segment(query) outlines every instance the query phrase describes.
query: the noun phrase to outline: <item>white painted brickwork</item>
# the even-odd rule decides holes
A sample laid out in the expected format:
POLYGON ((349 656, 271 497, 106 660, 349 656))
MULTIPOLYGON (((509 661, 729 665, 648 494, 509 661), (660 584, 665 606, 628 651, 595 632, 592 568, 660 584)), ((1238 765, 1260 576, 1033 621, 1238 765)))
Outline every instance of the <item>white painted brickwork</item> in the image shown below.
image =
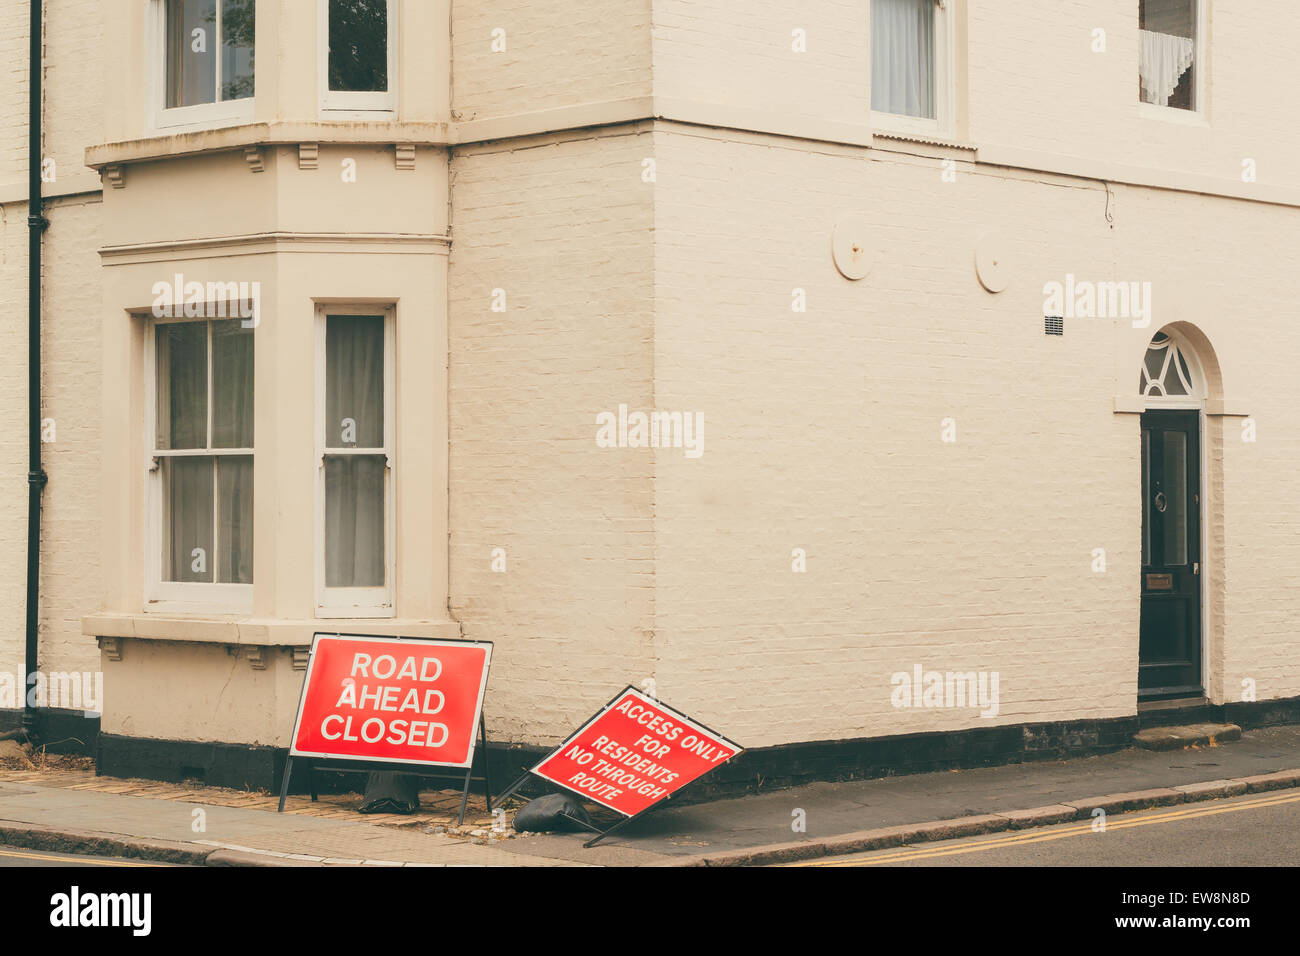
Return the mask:
POLYGON ((658 0, 654 6, 655 96, 700 100, 769 113, 780 113, 848 123, 865 123, 869 109, 869 38, 865 3, 860 0, 821 0, 796 4, 775 0, 751 0, 741 5, 732 0, 658 0), (805 52, 794 49, 800 39, 805 52))
POLYGON ((459 151, 452 160, 453 238, 450 267, 450 426, 451 608, 470 638, 496 641, 489 705, 494 737, 526 741, 561 736, 623 684, 651 676, 654 578, 652 462, 647 455, 595 447, 595 415, 624 403, 643 410, 652 406, 652 186, 642 182, 642 160, 653 151, 650 133, 625 127, 599 135, 548 138, 459 151), (504 548, 506 572, 491 571, 492 549, 504 548), (507 312, 492 312, 493 289, 504 290, 507 312))
POLYGON ((526 4, 509 0, 454 0, 452 7, 453 118, 460 120, 484 119, 651 94, 649 3, 630 0, 597 0, 576 4, 563 0, 531 0, 526 4), (505 51, 493 53, 493 32, 499 28, 505 32, 505 51))
POLYGON ((1255 677, 1261 698, 1300 694, 1294 631, 1296 592, 1287 569, 1300 551, 1300 487, 1300 423, 1287 397, 1296 385, 1297 307, 1287 291, 1299 263, 1300 219, 1294 210, 1147 190, 1123 189, 1114 230, 1105 221, 1105 191, 1097 184, 1059 185, 982 169, 943 183, 939 162, 884 154, 814 152, 795 142, 760 142, 679 127, 657 132, 655 392, 659 407, 702 409, 709 424, 707 453, 697 462, 660 450, 656 460, 656 677, 665 696, 708 717, 726 713, 737 736, 750 745, 1133 713, 1136 684, 1140 507, 1138 417, 1112 413, 1115 390, 1134 391, 1145 339, 1166 321, 1195 321, 1216 345, 1229 396, 1245 398, 1266 438, 1243 445, 1237 418, 1209 420, 1229 431, 1224 453, 1227 608, 1222 691, 1239 700, 1241 678, 1255 677), (1042 334, 1043 283, 1067 274, 1153 281, 1155 320, 1150 331, 1103 319, 1071 319, 1062 338, 1042 334), (889 704, 890 676, 920 663, 927 669, 1000 672, 1001 708, 995 722, 954 711, 898 710, 889 704), (842 212, 859 213, 872 226, 873 270, 856 285, 836 273, 829 254, 830 226, 842 212), (979 287, 973 266, 975 239, 994 223, 1010 240, 1012 285, 996 297, 979 287), (1288 238, 1268 246, 1222 241, 1258 230, 1288 238), (1132 365, 1115 383, 1115 343, 1127 343, 1132 365), (807 549, 808 573, 791 573, 791 549, 807 549), (791 313, 793 288, 806 289, 808 313, 791 313), (957 443, 941 443, 941 420, 956 419, 957 443), (1108 572, 1091 572, 1093 548, 1106 548, 1108 572))
POLYGON ((26 181, 27 121, 29 105, 28 84, 29 13, 25 3, 7 2, 0 6, 0 184, 15 184, 26 181))
MULTIPOLYGON (((99 670, 99 654, 93 639, 82 635, 80 616, 99 606, 99 453, 101 386, 99 248, 102 207, 97 192, 79 196, 47 200, 45 215, 51 222, 43 247, 43 418, 54 419, 56 441, 41 446, 49 482, 43 495, 40 639, 44 670, 99 670)), ((28 10, 24 2, 0 6, 0 188, 18 189, 23 201, 0 204, 0 302, 5 320, 0 331, 0 393, 6 413, 0 420, 0 527, 5 545, 0 552, 0 671, 21 674, 24 664, 27 486, 27 228, 28 10)), ((68 179, 87 175, 82 160, 83 149, 96 138, 101 99, 102 7, 96 0, 46 3, 44 88, 45 156, 54 159, 56 180, 45 185, 47 194, 57 194, 68 179)))
POLYGON ((1243 158, 1256 158, 1259 182, 1296 186, 1300 176, 1293 156, 1300 147, 1300 128, 1284 91, 1296 89, 1298 78, 1293 51, 1300 47, 1300 19, 1293 4, 1283 2, 1211 3, 1209 23, 1209 126, 1142 118, 1138 108, 1138 3, 1134 0, 1058 0, 1049 4, 1022 3, 1017 0, 969 0, 970 126, 972 142, 985 145, 995 143, 1154 168, 1183 170, 1239 181, 1243 158), (1106 53, 1092 53, 1093 29, 1106 31, 1106 53))

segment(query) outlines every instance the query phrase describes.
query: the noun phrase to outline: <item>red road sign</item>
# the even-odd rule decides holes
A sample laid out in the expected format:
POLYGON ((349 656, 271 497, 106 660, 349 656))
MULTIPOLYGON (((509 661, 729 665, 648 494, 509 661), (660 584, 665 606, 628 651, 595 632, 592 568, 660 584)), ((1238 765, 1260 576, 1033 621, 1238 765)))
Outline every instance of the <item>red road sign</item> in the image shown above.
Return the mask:
POLYGON ((641 813, 744 750, 673 709, 629 686, 532 770, 534 774, 629 817, 641 813))
POLYGON ((290 755, 469 768, 472 764, 474 742, 483 703, 492 649, 491 643, 387 637, 316 634, 292 737, 290 755))

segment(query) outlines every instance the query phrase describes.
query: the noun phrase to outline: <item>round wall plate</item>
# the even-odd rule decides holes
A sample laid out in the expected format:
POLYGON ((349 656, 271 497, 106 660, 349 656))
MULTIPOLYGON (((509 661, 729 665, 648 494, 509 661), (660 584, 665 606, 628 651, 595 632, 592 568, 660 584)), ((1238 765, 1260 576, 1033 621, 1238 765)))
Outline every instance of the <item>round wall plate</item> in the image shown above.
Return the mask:
POLYGON ((837 270, 846 278, 852 280, 860 280, 869 273, 872 263, 872 255, 868 242, 868 228, 862 220, 854 218, 846 218, 836 222, 832 232, 832 255, 837 270))
POLYGON ((977 277, 982 286, 990 293, 999 293, 1008 287, 1009 280, 1009 270, 1006 258, 1006 245, 996 233, 986 233, 977 240, 975 258, 977 277))

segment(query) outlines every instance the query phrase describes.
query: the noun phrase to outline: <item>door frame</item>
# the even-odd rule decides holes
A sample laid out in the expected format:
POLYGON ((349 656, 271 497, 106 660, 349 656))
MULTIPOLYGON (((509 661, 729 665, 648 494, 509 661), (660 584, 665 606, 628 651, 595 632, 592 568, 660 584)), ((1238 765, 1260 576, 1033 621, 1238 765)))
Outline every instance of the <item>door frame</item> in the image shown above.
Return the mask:
MULTIPOLYGON (((1201 394, 1174 399, 1154 396, 1145 396, 1145 411, 1197 411, 1198 459, 1198 532, 1200 559, 1199 592, 1200 614, 1200 678, 1202 698, 1208 700, 1210 683, 1210 629, 1209 606, 1210 598, 1209 583, 1212 564, 1209 547, 1207 430, 1206 400, 1203 393, 1205 374, 1195 348, 1183 337, 1168 329, 1162 329, 1163 334, 1174 340, 1188 361, 1201 394)), ((1145 532, 1139 519, 1139 563, 1141 552, 1141 535, 1145 532)), ((1143 453, 1139 439, 1139 456, 1143 453)), ((1141 602, 1141 586, 1139 585, 1139 602, 1141 602)))
MULTIPOLYGON (((1197 455, 1198 480, 1196 484, 1197 534, 1199 565, 1200 571, 1197 583, 1199 628, 1199 669, 1200 699, 1209 700, 1209 631, 1209 581, 1207 501, 1208 482, 1207 474, 1206 424, 1205 401, 1196 399, 1174 401, 1148 398, 1146 412, 1171 411, 1196 411, 1197 455)), ((1139 526, 1139 537, 1145 536, 1145 500, 1139 526)), ((1141 688, 1137 690, 1139 701, 1143 700, 1141 688)), ((1139 603, 1142 599, 1141 583, 1139 584, 1139 603)), ((1140 539, 1139 556, 1142 552, 1142 544, 1140 539)))

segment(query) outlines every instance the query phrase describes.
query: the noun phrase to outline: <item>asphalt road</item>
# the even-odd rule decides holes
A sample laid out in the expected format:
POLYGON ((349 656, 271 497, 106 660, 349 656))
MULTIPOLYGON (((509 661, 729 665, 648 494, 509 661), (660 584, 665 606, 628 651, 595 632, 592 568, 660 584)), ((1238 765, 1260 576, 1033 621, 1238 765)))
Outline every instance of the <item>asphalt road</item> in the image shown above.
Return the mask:
POLYGON ((1290 789, 1109 816, 1103 830, 1095 829, 1093 821, 1070 823, 814 860, 790 865, 829 867, 905 866, 914 867, 1027 866, 1093 867, 1098 866, 1300 866, 1300 792, 1290 789))
POLYGON ((52 853, 28 849, 0 846, 0 867, 130 867, 171 866, 172 864, 153 863, 136 859, 104 857, 76 854, 52 853))

